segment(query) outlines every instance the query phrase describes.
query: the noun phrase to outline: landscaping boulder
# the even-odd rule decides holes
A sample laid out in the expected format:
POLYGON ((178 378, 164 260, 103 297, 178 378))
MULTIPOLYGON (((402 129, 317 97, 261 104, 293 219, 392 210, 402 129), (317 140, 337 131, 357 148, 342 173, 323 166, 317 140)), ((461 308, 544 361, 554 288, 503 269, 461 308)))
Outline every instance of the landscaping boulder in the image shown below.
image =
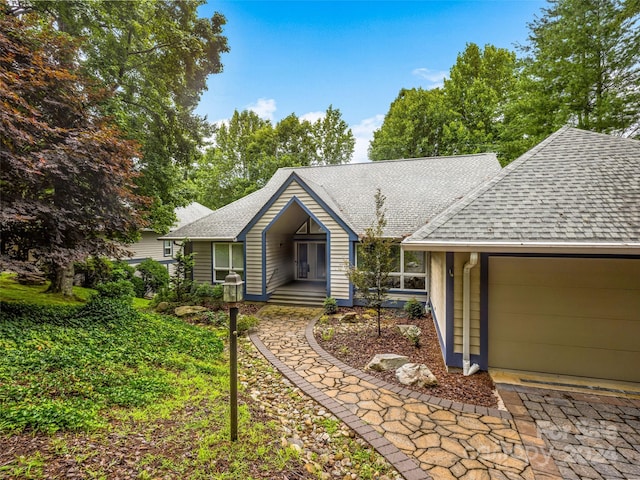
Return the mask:
POLYGON ((174 312, 176 316, 181 317, 189 315, 197 314, 209 310, 205 307, 199 306, 180 306, 175 309, 174 312))
POLYGON ((421 332, 420 328, 414 325, 397 325, 397 327, 402 335, 412 340, 420 336, 421 332))
POLYGON ((357 320, 357 313, 355 312, 349 312, 347 313, 346 313, 340 317, 339 321, 342 322, 355 323, 357 320))
POLYGON ((396 378, 403 384, 417 387, 434 386, 438 384, 438 382, 436 378, 426 365, 413 363, 405 363, 396 370, 396 378))
POLYGON ((400 355, 394 354, 376 354, 371 361, 367 364, 366 369, 380 371, 396 370, 400 367, 405 364, 409 361, 408 357, 400 355))
POLYGON ((161 302, 156 306, 155 310, 160 313, 169 310, 170 306, 171 305, 167 302, 161 302))

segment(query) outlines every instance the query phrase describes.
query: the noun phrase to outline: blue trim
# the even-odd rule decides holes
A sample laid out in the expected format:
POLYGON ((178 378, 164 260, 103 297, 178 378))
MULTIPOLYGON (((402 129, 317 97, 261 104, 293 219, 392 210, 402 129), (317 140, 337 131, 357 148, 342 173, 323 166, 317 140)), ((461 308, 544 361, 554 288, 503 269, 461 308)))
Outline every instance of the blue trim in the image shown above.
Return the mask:
POLYGON ((336 302, 338 306, 343 307, 349 307, 353 306, 353 304, 352 300, 348 299, 336 299, 336 302))
POLYGON ((358 236, 342 219, 339 215, 335 212, 293 171, 288 178, 278 189, 259 211, 237 236, 238 240, 244 241, 248 232, 271 207, 286 189, 295 181, 300 185, 300 187, 316 201, 349 235, 350 240, 357 240, 358 236))
POLYGON ((151 259, 163 265, 168 265, 172 264, 176 262, 175 259, 171 258, 170 260, 157 260, 150 257, 145 257, 143 258, 139 258, 129 259, 123 260, 128 264, 138 264, 147 259, 151 259))
POLYGON ((480 341, 480 360, 477 362, 481 369, 486 370, 488 369, 488 290, 488 276, 489 256, 485 253, 481 253, 480 258, 480 341))
POLYGON ((245 300, 248 301, 262 302, 266 302, 269 300, 269 296, 258 295, 252 294, 247 294, 249 295, 245 295, 245 300))
POLYGON ((556 253, 558 254, 548 253, 485 253, 488 257, 492 256, 501 257, 512 257, 535 258, 570 258, 593 259, 640 259, 640 255, 620 254, 609 255, 607 254, 564 254, 556 253))
POLYGON ((331 267, 331 231, 305 206, 303 202, 294 195, 287 203, 274 217, 264 229, 261 233, 262 239, 262 296, 269 298, 266 290, 267 286, 266 274, 266 252, 267 234, 270 229, 291 206, 295 203, 312 219, 318 224, 325 233, 326 237, 326 270, 326 288, 328 296, 330 296, 331 267))
MULTIPOLYGON (((447 252, 445 265, 446 271, 446 339, 446 351, 445 355, 446 359, 446 365, 451 365, 452 366, 457 363, 454 359, 454 278, 454 252, 447 252)), ((460 367, 462 364, 462 360, 460 357, 460 367)))
MULTIPOLYGON (((355 257, 356 245, 359 243, 355 241, 351 241, 349 244, 349 267, 355 264, 355 257)), ((348 300, 349 304, 345 305, 350 307, 354 305, 354 301, 355 287, 349 279, 348 284, 349 295, 348 300)))
POLYGON ((446 364, 446 346, 440 330, 438 321, 433 308, 431 301, 429 299, 428 305, 433 321, 434 325, 437 335, 441 351, 442 358, 444 363, 446 364))

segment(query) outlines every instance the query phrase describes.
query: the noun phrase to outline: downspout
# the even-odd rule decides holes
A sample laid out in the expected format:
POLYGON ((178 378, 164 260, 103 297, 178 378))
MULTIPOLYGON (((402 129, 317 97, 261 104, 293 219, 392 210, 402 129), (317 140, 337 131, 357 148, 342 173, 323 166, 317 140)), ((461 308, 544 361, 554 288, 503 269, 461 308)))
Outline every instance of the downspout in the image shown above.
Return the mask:
POLYGON ((479 370, 479 365, 477 364, 470 365, 470 271, 478 264, 478 253, 472 251, 469 261, 464 264, 463 271, 463 374, 467 376, 471 375, 479 370))

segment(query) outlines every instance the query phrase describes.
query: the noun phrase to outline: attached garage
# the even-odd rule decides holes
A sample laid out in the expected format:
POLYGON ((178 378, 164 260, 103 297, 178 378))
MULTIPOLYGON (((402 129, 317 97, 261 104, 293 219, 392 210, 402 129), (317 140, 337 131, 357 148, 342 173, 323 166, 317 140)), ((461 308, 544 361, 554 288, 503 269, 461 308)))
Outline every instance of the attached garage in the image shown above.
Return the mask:
POLYGON ((636 382, 640 382, 640 258, 611 258, 490 256, 488 264, 488 362, 490 367, 636 382))

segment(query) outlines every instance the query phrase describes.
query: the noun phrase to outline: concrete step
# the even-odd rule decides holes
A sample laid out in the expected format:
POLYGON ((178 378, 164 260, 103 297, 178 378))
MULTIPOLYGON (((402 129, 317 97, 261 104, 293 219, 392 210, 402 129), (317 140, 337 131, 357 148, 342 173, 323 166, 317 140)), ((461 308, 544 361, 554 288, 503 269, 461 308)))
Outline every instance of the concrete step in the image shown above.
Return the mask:
POLYGON ((274 292, 269 299, 268 302, 269 303, 292 305, 322 306, 326 295, 296 294, 289 294, 277 292, 277 293, 274 292))

